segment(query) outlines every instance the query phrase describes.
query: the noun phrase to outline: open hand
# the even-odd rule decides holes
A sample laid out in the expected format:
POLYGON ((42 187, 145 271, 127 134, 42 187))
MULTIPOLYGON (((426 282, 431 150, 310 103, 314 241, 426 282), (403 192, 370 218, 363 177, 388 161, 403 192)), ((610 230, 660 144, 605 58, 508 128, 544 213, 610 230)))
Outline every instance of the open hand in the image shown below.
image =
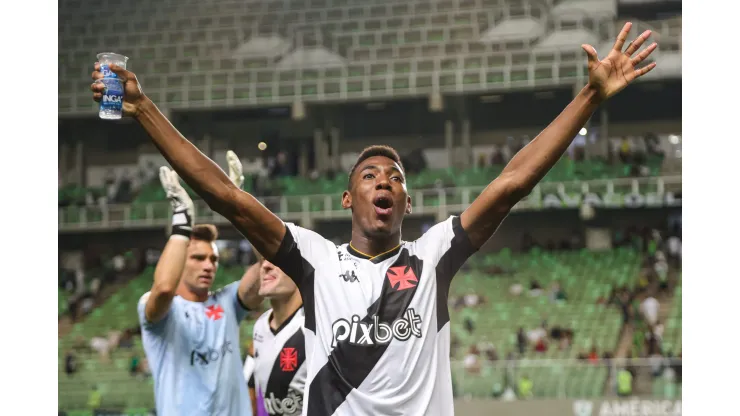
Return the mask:
POLYGON ((636 56, 632 56, 651 35, 651 31, 647 30, 627 46, 626 50, 622 51, 625 42, 632 26, 631 22, 627 22, 620 32, 612 49, 604 59, 600 61, 594 47, 586 44, 582 45, 588 57, 589 85, 597 94, 598 98, 603 101, 613 96, 623 89, 634 80, 646 74, 657 66, 654 62, 642 68, 635 68, 657 48, 657 43, 653 43, 636 56))
POLYGON ((228 166, 229 170, 229 176, 232 182, 241 190, 244 180, 243 169, 241 161, 238 157, 232 150, 228 150, 226 156, 228 166))
MULTIPOLYGON (((145 96, 138 82, 136 75, 132 72, 121 68, 116 65, 111 64, 109 67, 111 71, 115 73, 124 85, 123 108, 123 114, 127 116, 136 116, 139 111, 140 105, 144 102, 145 96)), ((98 81, 103 78, 99 62, 96 62, 91 76, 93 80, 91 87, 94 101, 99 102, 102 98, 105 88, 104 84, 98 81)))

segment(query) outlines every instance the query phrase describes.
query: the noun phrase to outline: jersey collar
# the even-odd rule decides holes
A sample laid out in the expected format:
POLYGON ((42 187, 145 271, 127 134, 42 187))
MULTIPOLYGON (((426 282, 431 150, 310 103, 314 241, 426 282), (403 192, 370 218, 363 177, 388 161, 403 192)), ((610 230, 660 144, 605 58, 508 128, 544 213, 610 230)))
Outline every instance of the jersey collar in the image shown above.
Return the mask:
POLYGON ((276 329, 273 329, 270 324, 271 321, 273 316, 273 312, 271 310, 270 315, 268 318, 268 327, 274 336, 275 335, 276 335, 289 324, 299 311, 303 308, 303 303, 276 329))
POLYGON ((347 246, 347 251, 352 255, 359 258, 371 261, 371 262, 376 264, 381 262, 396 255, 400 251, 402 244, 400 244, 394 248, 390 250, 375 256, 371 256, 367 254, 361 252, 357 250, 349 243, 347 246))

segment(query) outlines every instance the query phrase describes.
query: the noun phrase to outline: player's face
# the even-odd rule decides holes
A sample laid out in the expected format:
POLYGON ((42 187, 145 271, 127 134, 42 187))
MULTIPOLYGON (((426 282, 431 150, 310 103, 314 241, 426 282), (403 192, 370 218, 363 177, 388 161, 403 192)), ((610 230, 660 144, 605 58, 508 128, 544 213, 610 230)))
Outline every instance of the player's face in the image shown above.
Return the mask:
POLYGON ((363 161, 354 172, 352 180, 352 189, 343 194, 343 207, 352 209, 354 223, 359 225, 365 235, 371 236, 375 235, 385 236, 399 232, 401 227, 404 215, 411 212, 411 199, 408 194, 404 174, 399 165, 389 158, 382 156, 374 156, 363 161))
POLYGON ((198 292, 207 292, 213 284, 218 266, 218 250, 214 243, 196 240, 191 240, 188 249, 186 262, 184 270, 183 279, 186 285, 191 291, 198 292))
POLYGON ((268 299, 292 296, 297 289, 297 287, 291 278, 288 276, 278 267, 266 260, 263 260, 260 268, 260 284, 259 295, 268 299))

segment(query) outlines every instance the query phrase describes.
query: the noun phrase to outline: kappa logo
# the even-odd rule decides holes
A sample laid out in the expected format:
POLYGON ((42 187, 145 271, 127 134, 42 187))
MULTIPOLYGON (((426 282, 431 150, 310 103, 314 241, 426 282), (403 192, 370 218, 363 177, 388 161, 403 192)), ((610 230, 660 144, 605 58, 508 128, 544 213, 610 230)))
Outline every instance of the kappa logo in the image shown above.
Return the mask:
POLYGON ((415 287, 419 280, 410 266, 397 266, 395 267, 390 267, 387 272, 387 276, 391 286, 393 288, 397 291, 400 291, 415 287))
POLYGON ((280 367, 283 372, 290 372, 294 371, 298 365, 298 352, 296 348, 288 347, 284 347, 280 353, 280 367))
POLYGON ((358 280, 358 278, 354 270, 348 270, 340 274, 344 281, 350 283, 359 281, 358 280))

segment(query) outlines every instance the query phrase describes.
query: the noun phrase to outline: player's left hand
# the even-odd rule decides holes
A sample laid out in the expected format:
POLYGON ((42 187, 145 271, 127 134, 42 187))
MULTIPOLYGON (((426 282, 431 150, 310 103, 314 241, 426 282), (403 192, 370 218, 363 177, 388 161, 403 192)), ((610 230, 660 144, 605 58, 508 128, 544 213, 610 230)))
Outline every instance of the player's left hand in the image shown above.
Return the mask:
POLYGON ((603 101, 613 96, 623 89, 634 80, 646 74, 657 66, 654 62, 641 68, 635 68, 657 48, 657 43, 653 43, 637 55, 633 55, 651 35, 651 30, 646 30, 636 39, 628 44, 623 52, 623 47, 632 26, 631 22, 627 22, 620 32, 612 49, 604 59, 600 61, 594 47, 586 44, 582 45, 588 57, 589 85, 596 93, 599 100, 603 101))
POLYGON ((229 176, 232 182, 240 189, 242 189, 244 178, 242 164, 240 160, 236 154, 232 150, 228 150, 226 156, 227 162, 229 169, 229 176))

